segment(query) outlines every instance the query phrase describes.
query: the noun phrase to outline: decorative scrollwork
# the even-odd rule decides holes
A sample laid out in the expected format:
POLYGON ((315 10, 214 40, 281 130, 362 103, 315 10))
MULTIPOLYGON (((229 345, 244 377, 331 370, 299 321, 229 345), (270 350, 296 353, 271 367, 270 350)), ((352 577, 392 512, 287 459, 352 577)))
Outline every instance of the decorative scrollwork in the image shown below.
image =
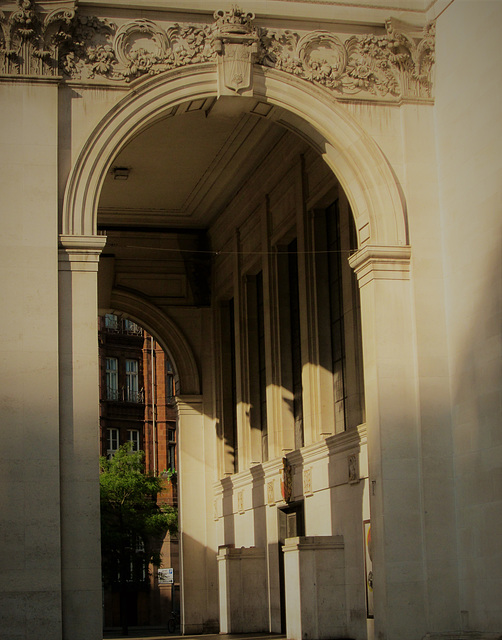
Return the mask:
POLYGON ((210 33, 209 28, 192 25, 184 26, 176 24, 165 31, 159 28, 155 23, 145 20, 139 20, 123 25, 116 33, 113 44, 121 68, 116 70, 127 82, 143 74, 155 75, 167 70, 185 65, 208 61, 215 56, 208 37, 210 33))
POLYGON ((419 37, 399 31, 395 22, 389 20, 386 24, 387 34, 383 36, 371 35, 360 35, 349 37, 344 43, 334 34, 320 31, 301 36, 291 31, 263 31, 261 37, 261 53, 260 64, 283 70, 346 95, 365 94, 372 96, 430 98, 432 94, 432 72, 434 45, 434 31, 429 25, 419 37))
POLYGON ((165 31, 161 29, 152 21, 143 19, 128 23, 119 28, 114 38, 113 45, 119 63, 125 67, 124 76, 129 79, 149 71, 153 66, 172 57, 170 49, 170 42, 165 31))
POLYGON ((65 30, 61 29, 54 35, 59 45, 59 67, 62 74, 73 79, 92 79, 98 76, 116 79, 120 78, 114 71, 116 56, 112 46, 111 40, 116 30, 116 26, 112 23, 96 17, 77 14, 65 30))
POLYGON ((347 53, 343 44, 337 36, 323 31, 319 31, 305 35, 299 39, 297 45, 298 56, 304 70, 306 77, 311 81, 320 83, 330 88, 337 88, 341 83, 340 77, 344 74, 347 63, 347 53))
POLYGON ((219 90, 234 93, 252 93, 252 64, 280 70, 329 89, 341 98, 428 99, 432 97, 435 33, 433 23, 421 31, 393 19, 386 21, 386 33, 342 36, 326 31, 298 32, 257 27, 254 23, 255 16, 236 7, 226 11, 215 11, 213 24, 172 24, 166 28, 150 20, 140 19, 127 22, 119 26, 100 18, 84 15, 76 11, 71 0, 61 0, 62 6, 44 15, 33 0, 17 0, 17 11, 0 13, 0 74, 61 75, 66 78, 87 81, 101 78, 116 82, 128 82, 143 75, 155 75, 174 68, 211 61, 218 61, 219 90))
POLYGON ((58 55, 57 44, 54 38, 55 31, 68 23, 74 17, 74 12, 70 10, 64 11, 57 9, 48 14, 43 19, 36 6, 34 0, 17 0, 17 9, 11 13, 0 12, 0 74, 17 75, 57 75, 58 71, 57 59, 58 55))

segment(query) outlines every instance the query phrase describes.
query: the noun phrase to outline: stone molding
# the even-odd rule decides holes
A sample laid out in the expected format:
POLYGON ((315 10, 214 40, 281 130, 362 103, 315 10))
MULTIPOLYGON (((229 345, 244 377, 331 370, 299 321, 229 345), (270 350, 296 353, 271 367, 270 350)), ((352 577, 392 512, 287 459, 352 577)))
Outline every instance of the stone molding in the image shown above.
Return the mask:
POLYGON ((364 422, 356 428, 347 430, 339 433, 331 435, 317 442, 307 445, 301 449, 287 454, 287 456, 293 466, 298 466, 312 464, 326 459, 326 456, 331 456, 349 452, 357 451, 367 443, 367 427, 364 422))
MULTIPOLYGON (((326 460, 326 456, 330 457, 347 453, 351 453, 359 455, 361 448, 367 444, 367 429, 366 424, 362 424, 356 429, 351 429, 341 433, 330 436, 293 452, 287 454, 287 458, 291 465, 294 474, 306 469, 312 469, 315 464, 326 460)), ((231 495, 240 490, 260 486, 267 487, 270 482, 277 480, 275 484, 279 487, 283 465, 283 458, 278 457, 266 462, 258 464, 248 469, 223 478, 215 483, 213 487, 215 498, 231 495)), ((271 506, 277 503, 285 504, 280 493, 274 485, 274 499, 265 501, 271 506)), ((329 488, 328 483, 320 488, 316 486, 316 490, 329 488)), ((358 480, 364 479, 361 475, 358 480)))
POLYGON ((91 83, 98 81, 124 85, 140 77, 156 75, 180 67, 208 62, 218 63, 219 94, 253 95, 253 65, 276 69, 328 89, 335 98, 343 100, 428 101, 433 98, 433 79, 435 36, 434 22, 419 30, 393 18, 363 34, 337 33, 325 30, 299 31, 272 29, 255 25, 255 16, 236 7, 228 11, 215 11, 213 24, 172 23, 156 22, 143 18, 126 21, 118 25, 105 19, 87 15, 77 9, 75 0, 61 0, 52 11, 43 13, 37 0, 17 0, 18 10, 0 13, 0 76, 60 77, 64 80, 91 83))
POLYGON ((344 539, 342 535, 334 535, 332 536, 311 536, 287 538, 283 548, 283 552, 288 553, 296 551, 317 550, 344 549, 344 539))
POLYGON ((239 560, 256 559, 265 559, 266 557, 265 549, 260 547, 243 547, 237 548, 229 546, 220 546, 218 549, 217 561, 239 560))
POLYGON ((200 395, 184 395, 175 397, 175 402, 179 418, 180 417, 185 415, 188 416, 201 416, 203 413, 203 397, 200 395))
POLYGON ((349 258, 349 264, 354 270, 357 276, 360 288, 373 280, 409 280, 410 274, 411 246, 383 246, 365 245, 349 258))
POLYGON ((106 243, 107 238, 103 235, 89 236, 81 236, 59 235, 59 271, 72 271, 97 272, 98 269, 99 257, 106 243))

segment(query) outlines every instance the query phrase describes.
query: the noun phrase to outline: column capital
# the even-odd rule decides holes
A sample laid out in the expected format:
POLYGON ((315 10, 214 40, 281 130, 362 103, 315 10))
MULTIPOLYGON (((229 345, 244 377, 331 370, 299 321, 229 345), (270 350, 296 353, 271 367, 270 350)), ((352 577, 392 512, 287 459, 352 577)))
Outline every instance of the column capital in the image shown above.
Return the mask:
POLYGON ((91 236, 75 235, 65 235, 61 234, 59 237, 59 271, 76 271, 97 272, 99 257, 106 243, 107 239, 105 235, 95 235, 91 236))
POLYGON ((356 273, 359 283, 360 288, 369 282, 376 279, 383 280, 408 280, 410 276, 411 247, 407 245, 401 246, 387 246, 365 245, 355 253, 349 257, 349 263, 356 273))

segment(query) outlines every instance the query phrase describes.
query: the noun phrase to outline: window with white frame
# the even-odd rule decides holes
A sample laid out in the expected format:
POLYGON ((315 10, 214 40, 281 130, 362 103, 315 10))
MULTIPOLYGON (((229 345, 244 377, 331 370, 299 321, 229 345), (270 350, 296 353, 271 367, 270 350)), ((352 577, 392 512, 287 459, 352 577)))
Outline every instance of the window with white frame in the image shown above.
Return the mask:
POLYGON ((138 360, 128 359, 126 361, 126 402, 140 402, 140 397, 138 385, 138 360))
POLYGON ((118 364, 117 358, 107 357, 106 360, 106 398, 109 400, 118 400, 118 364))
POLYGON ((140 449, 140 434, 139 430, 135 429, 129 429, 127 433, 128 433, 128 441, 132 443, 132 451, 139 451, 140 449))
POLYGON ((111 459, 118 450, 119 446, 119 429, 115 428, 107 428, 107 459, 111 459))

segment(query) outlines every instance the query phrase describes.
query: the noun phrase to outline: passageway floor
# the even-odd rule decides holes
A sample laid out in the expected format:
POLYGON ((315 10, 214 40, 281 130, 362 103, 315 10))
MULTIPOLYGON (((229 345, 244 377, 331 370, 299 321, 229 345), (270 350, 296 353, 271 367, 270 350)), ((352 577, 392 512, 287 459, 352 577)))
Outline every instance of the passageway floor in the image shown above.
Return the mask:
POLYGON ((262 633, 230 634, 206 634, 190 636, 182 636, 174 634, 169 634, 166 630, 148 629, 130 629, 129 635, 125 636, 119 631, 104 631, 103 640, 144 640, 148 639, 161 640, 280 640, 285 638, 286 635, 262 633))

